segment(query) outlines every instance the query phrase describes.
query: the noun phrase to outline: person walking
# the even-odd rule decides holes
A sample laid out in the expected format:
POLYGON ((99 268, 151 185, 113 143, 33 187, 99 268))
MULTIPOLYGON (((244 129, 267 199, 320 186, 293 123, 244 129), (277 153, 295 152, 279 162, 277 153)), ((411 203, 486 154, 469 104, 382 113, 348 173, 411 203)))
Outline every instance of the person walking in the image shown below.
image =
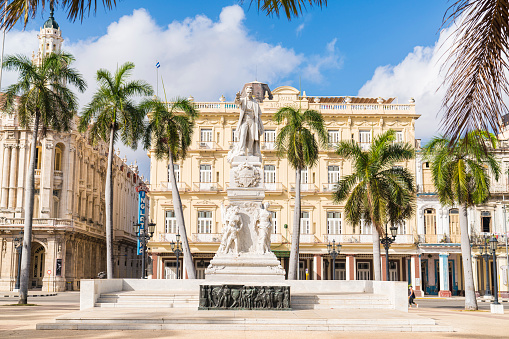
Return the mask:
POLYGON ((409 290, 408 294, 409 302, 409 307, 412 308, 412 304, 416 305, 417 309, 419 305, 414 302, 415 298, 415 293, 413 289, 412 285, 409 285, 409 290))

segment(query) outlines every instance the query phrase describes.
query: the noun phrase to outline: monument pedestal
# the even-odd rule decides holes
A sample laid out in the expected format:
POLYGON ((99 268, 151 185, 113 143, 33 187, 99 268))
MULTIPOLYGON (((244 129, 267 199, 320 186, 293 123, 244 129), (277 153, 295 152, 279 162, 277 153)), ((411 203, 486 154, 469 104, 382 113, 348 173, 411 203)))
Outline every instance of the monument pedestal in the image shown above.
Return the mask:
POLYGON ((240 253, 236 256, 225 254, 218 254, 211 260, 209 268, 206 269, 205 277, 206 281, 210 281, 228 283, 265 282, 263 283, 276 282, 283 282, 285 279, 285 271, 281 266, 279 261, 273 253, 255 254, 257 253, 240 253))

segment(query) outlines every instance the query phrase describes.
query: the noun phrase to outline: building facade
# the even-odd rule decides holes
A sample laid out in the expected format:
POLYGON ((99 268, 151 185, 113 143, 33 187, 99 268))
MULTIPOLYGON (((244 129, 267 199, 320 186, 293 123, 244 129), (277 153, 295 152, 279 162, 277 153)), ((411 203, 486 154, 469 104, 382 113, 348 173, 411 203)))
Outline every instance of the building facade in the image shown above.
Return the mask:
MULTIPOLYGON (((431 176, 431 164, 423 160, 418 146, 416 159, 417 175, 417 224, 418 238, 416 243, 419 249, 418 265, 420 269, 420 290, 426 295, 437 295, 442 296, 461 295, 463 291, 463 268, 460 242, 459 213, 458 206, 444 206, 440 204, 431 176)), ((485 203, 467 209, 468 228, 471 243, 474 280, 476 291, 479 297, 485 295, 488 289, 492 294, 494 290, 494 279, 497 279, 499 295, 508 298, 507 221, 508 215, 506 210, 509 206, 506 200, 509 195, 509 143, 502 133, 499 137, 499 146, 495 149, 489 150, 495 154, 500 164, 501 174, 498 181, 491 175, 490 186, 491 196, 485 203), (482 256, 480 245, 484 244, 487 237, 497 236, 499 244, 497 254, 497 274, 493 269, 493 257, 482 256)))
MULTIPOLYGON (((329 148, 320 150, 318 165, 303 171, 301 184, 302 202, 300 249, 300 279, 332 279, 332 270, 336 269, 336 278, 347 280, 373 279, 371 226, 364 222, 359 228, 346 223, 343 212, 344 206, 335 204, 332 200, 332 191, 336 182, 343 176, 352 173, 351 163, 339 157, 334 151, 334 145, 343 140, 357 140, 363 148, 369 148, 373 137, 390 129, 396 130, 397 141, 414 144, 415 138, 414 122, 418 117, 413 100, 406 104, 396 104, 395 99, 342 97, 309 97, 290 86, 282 86, 271 91, 268 85, 257 82, 247 84, 254 88, 254 94, 260 104, 265 132, 262 138, 262 146, 265 193, 265 201, 269 202, 274 224, 271 236, 271 247, 285 269, 288 269, 295 190, 295 172, 289 165, 287 159, 278 157, 275 150, 275 141, 279 127, 270 118, 280 107, 291 106, 303 109, 313 109, 322 113, 329 136, 329 148), (332 268, 332 260, 327 251, 327 243, 334 241, 342 245, 341 253, 332 268)), ((239 115, 238 106, 221 98, 219 102, 195 102, 200 115, 196 123, 193 143, 186 158, 175 165, 175 171, 182 201, 187 234, 199 279, 204 277, 204 271, 218 248, 221 237, 222 226, 220 212, 221 201, 227 203, 227 194, 230 166, 226 157, 236 138, 235 130, 239 115)), ((152 278, 170 279, 176 277, 176 261, 170 245, 178 232, 173 206, 168 174, 168 161, 157 161, 150 151, 151 161, 150 191, 151 217, 156 224, 156 232, 149 245, 153 263, 152 278)), ((418 270, 418 252, 414 242, 417 236, 416 219, 412 218, 399 227, 395 243, 391 246, 389 267, 391 280, 414 280, 418 270)), ((396 165, 405 166, 415 173, 415 160, 396 165)), ((385 256, 381 265, 385 273, 385 256)))
MULTIPOLYGON (((98 273, 106 270, 105 223, 105 209, 104 192, 108 147, 103 142, 92 146, 87 136, 77 132, 75 120, 71 132, 59 133, 49 130, 43 138, 38 139, 36 159, 33 234, 29 288, 41 288, 45 291, 58 291, 79 289, 79 279, 96 277, 98 273)), ((19 273, 20 251, 16 241, 24 227, 25 209, 25 187, 28 165, 30 161, 31 130, 21 128, 16 116, 0 112, 0 185, 0 290, 13 290, 19 273)), ((138 195, 135 188, 143 182, 138 175, 137 167, 126 165, 117 152, 114 158, 114 271, 116 277, 141 277, 141 266, 136 254, 136 240, 133 224, 137 221, 138 195)), ((52 15, 40 30, 39 41, 39 50, 32 60, 36 63, 48 53, 60 51, 62 40, 61 31, 52 15)))

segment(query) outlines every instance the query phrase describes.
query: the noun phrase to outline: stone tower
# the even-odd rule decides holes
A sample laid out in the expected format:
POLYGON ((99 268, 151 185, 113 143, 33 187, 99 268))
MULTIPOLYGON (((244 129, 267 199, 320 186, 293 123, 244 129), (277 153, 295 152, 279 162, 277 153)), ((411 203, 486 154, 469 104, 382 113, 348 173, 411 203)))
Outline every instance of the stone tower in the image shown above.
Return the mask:
POLYGON ((64 40, 62 37, 61 30, 58 24, 54 18, 54 14, 53 5, 50 8, 50 16, 41 28, 38 36, 39 42, 39 49, 37 55, 33 56, 33 60, 32 61, 36 64, 40 64, 42 60, 43 56, 46 56, 53 52, 57 53, 61 51, 61 47, 64 40))

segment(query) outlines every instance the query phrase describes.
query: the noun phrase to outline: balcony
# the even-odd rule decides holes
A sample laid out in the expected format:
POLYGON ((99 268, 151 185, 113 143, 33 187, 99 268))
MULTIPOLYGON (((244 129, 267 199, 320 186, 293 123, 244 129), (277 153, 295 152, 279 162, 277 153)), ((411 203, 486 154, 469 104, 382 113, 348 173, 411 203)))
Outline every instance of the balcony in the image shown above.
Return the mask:
POLYGON ((213 243, 220 243, 221 239, 221 234, 219 233, 193 233, 192 236, 192 241, 194 242, 213 243))
MULTIPOLYGON (((161 191, 171 191, 172 189, 171 182, 162 181, 159 185, 153 188, 151 186, 151 189, 161 191)), ((186 192, 190 190, 189 187, 186 183, 182 182, 177 182, 177 187, 179 192, 186 192)))
MULTIPOLYGON (((314 193, 318 192, 318 187, 314 184, 305 183, 301 183, 300 187, 301 193, 314 193)), ((295 191, 295 184, 290 184, 290 190, 293 194, 295 191)))
POLYGON ((509 185, 505 185, 501 183, 495 183, 490 186, 490 192, 493 193, 509 193, 509 185))
POLYGON ((197 147, 195 147, 199 150, 209 150, 214 151, 212 150, 217 150, 221 149, 219 145, 215 142, 211 141, 198 141, 197 143, 197 147))
POLYGON ((358 144, 360 147, 362 151, 369 151, 371 147, 371 142, 358 142, 358 144))
POLYGON ((398 234, 395 239, 395 243, 398 244, 413 244, 414 242, 414 236, 411 234, 398 234))
POLYGON ((334 241, 337 243, 372 243, 372 234, 328 234, 324 235, 324 243, 328 243, 334 241))
POLYGON ((431 194, 435 194, 436 192, 436 190, 433 184, 420 184, 422 185, 417 185, 417 193, 431 194))
POLYGON ((63 181, 63 173, 64 172, 55 170, 54 173, 54 185, 56 189, 60 189, 63 181))
POLYGON ((275 142, 262 142, 261 146, 261 150, 270 151, 276 151, 275 142))
POLYGON ((302 243, 315 243, 315 235, 313 234, 300 234, 300 237, 299 242, 302 243))
POLYGON ((322 185, 322 192, 332 192, 336 189, 337 185, 337 183, 327 183, 322 185))
POLYGON ((35 183, 36 185, 40 184, 41 173, 41 169, 35 169, 35 178, 34 176, 35 183))
POLYGON ((212 182, 197 182, 193 183, 193 191, 198 192, 217 192, 222 190, 221 186, 218 185, 218 183, 212 182))
POLYGON ((272 243, 282 243, 286 241, 286 239, 281 235, 283 234, 277 233, 272 233, 274 234, 270 234, 271 242, 272 243))
POLYGON ((419 233, 418 238, 419 243, 435 244, 439 244, 441 243, 446 244, 455 243, 459 243, 461 242, 460 235, 458 234, 453 235, 439 234, 420 234, 419 233))
POLYGON ((282 183, 264 183, 264 188, 265 186, 266 193, 282 193, 285 189, 285 188, 282 183))
POLYGON ((161 242, 176 242, 176 235, 178 234, 170 233, 162 233, 164 234, 159 234, 158 241, 161 242))

